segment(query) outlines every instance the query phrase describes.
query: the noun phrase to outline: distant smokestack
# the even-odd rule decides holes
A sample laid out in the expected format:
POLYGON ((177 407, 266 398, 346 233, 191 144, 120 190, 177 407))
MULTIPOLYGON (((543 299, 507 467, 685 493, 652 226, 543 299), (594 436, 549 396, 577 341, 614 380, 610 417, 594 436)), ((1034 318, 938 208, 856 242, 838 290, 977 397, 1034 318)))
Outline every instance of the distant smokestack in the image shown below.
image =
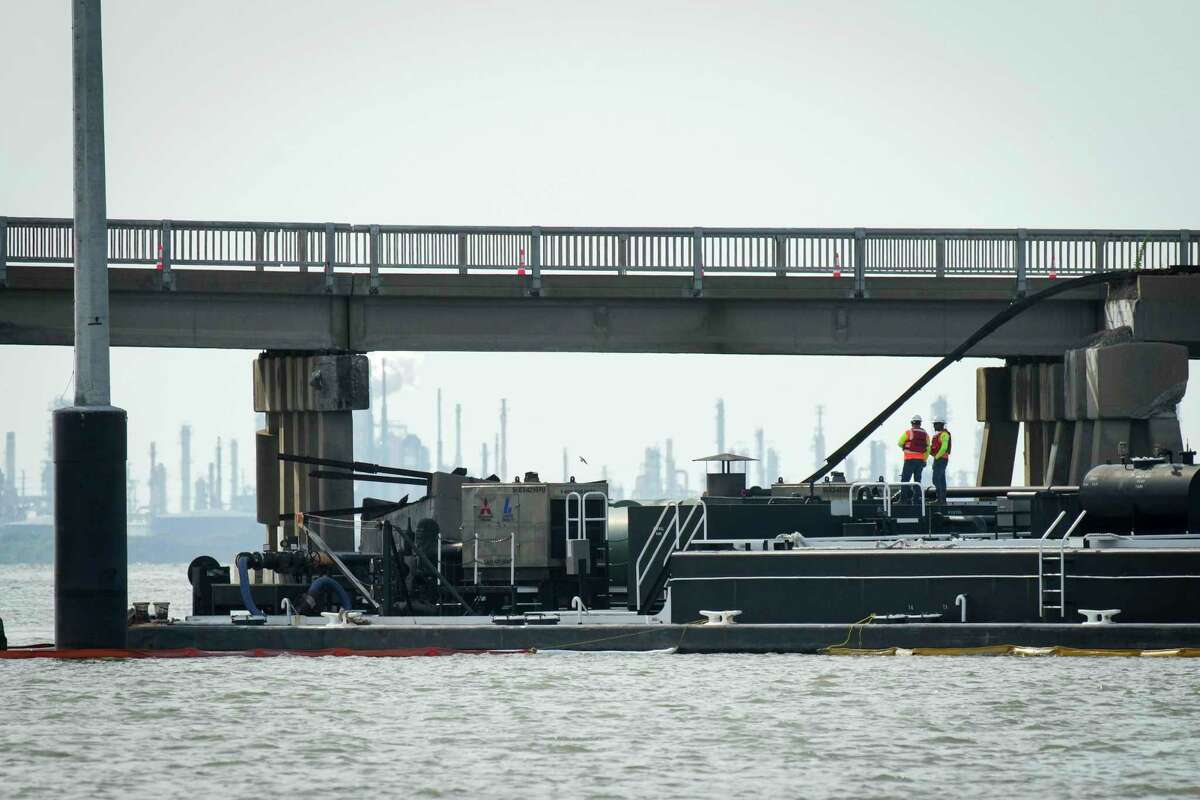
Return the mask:
POLYGON ((568 452, 567 448, 563 446, 562 453, 562 480, 564 483, 568 481, 569 475, 568 452))
POLYGON ((676 495, 678 489, 674 454, 673 447, 673 439, 667 438, 665 444, 665 470, 664 472, 665 484, 664 488, 665 496, 672 497, 676 495))
POLYGON ((773 448, 768 448, 766 460, 767 466, 767 474, 769 482, 773 482, 782 476, 780 465, 778 452, 773 448))
POLYGON ((463 465, 462 440, 461 426, 462 416, 462 408, 461 403, 455 403, 455 456, 454 467, 456 468, 463 465))
POLYGON ((223 508, 222 495, 222 472, 223 468, 222 453, 222 441, 220 436, 217 439, 215 464, 216 466, 216 476, 212 494, 212 506, 217 509, 223 508))
POLYGON ((500 474, 502 478, 507 479, 508 473, 507 450, 507 400, 502 398, 500 413, 499 450, 498 454, 500 474))
POLYGON ((499 443, 499 433, 495 433, 492 451, 492 457, 495 464, 496 472, 502 480, 507 480, 504 471, 500 468, 499 459, 499 454, 500 450, 499 443))
POLYGON ((180 513, 189 513, 192 509, 191 457, 190 449, 191 431, 190 425, 182 425, 180 431, 180 513))
POLYGON ((376 455, 377 461, 386 462, 391 458, 390 451, 387 378, 386 359, 381 359, 381 414, 379 440, 380 453, 376 455))
POLYGON ((949 410, 947 399, 945 395, 938 395, 931 405, 931 413, 930 426, 933 420, 941 419, 948 422, 949 410))
POLYGON ((15 436, 15 432, 6 432, 5 439, 5 458, 4 477, 6 493, 10 499, 16 495, 15 436))
POLYGON ((488 444, 485 442, 481 444, 481 467, 480 478, 487 477, 489 473, 488 465, 489 461, 488 444))
POLYGON ((148 501, 148 509, 151 516, 155 516, 158 512, 159 499, 158 492, 158 484, 159 474, 156 451, 156 443, 152 441, 150 445, 149 453, 150 457, 150 464, 147 483, 149 496, 148 501))
POLYGON ((723 398, 719 398, 716 403, 716 444, 718 453, 722 453, 726 452, 725 447, 725 406, 723 398))
POLYGON ((236 501, 239 494, 238 475, 238 447, 237 440, 235 439, 230 441, 230 500, 231 508, 236 501))
POLYGON ((440 471, 444 471, 445 467, 443 457, 443 439, 442 416, 442 391, 439 387, 437 391, 436 434, 436 453, 435 470, 440 471))
POLYGON ((813 435, 812 446, 814 458, 814 467, 819 468, 826 462, 826 449, 823 425, 823 413, 824 409, 823 405, 817 405, 816 410, 816 424, 813 435))
POLYGON ((757 466, 758 478, 758 486, 767 486, 766 473, 764 435, 764 431, 762 427, 758 427, 755 432, 757 466))
POLYGON ((206 486, 204 507, 210 509, 214 507, 213 502, 215 494, 214 473, 214 464, 209 461, 208 468, 208 474, 206 486))

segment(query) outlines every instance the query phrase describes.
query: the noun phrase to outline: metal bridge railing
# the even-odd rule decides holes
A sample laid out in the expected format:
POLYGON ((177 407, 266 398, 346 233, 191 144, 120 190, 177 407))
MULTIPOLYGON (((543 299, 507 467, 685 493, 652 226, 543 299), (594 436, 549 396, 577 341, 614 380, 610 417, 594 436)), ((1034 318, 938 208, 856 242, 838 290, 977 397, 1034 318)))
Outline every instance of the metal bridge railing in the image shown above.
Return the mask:
MULTIPOLYGON (((158 267, 167 287, 174 267, 246 268, 260 270, 324 271, 330 284, 337 272, 368 272, 377 286, 379 274, 391 271, 526 271, 536 283, 543 272, 683 273, 692 275, 698 292, 703 274, 833 274, 853 278, 860 292, 868 276, 898 275, 1014 277, 1021 289, 1027 277, 1072 276, 1108 269, 1200 264, 1200 230, 888 229, 587 228, 398 226, 321 223, 276 223, 157 220, 109 220, 108 236, 109 263, 158 267)), ((73 223, 72 219, 0 217, 0 282, 8 265, 70 264, 73 260, 73 223)))

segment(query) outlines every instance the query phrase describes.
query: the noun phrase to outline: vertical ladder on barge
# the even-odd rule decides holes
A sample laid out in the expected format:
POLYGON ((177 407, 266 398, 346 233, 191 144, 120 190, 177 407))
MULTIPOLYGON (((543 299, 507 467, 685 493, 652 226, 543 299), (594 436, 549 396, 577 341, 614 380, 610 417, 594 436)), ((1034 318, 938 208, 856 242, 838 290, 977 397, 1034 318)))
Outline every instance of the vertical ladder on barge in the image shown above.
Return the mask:
POLYGON ((1056 550, 1047 550, 1047 544, 1050 536, 1065 516, 1066 510, 1060 512, 1039 540, 1038 553, 1038 580, 1039 616, 1043 619, 1047 619, 1047 612, 1057 611, 1060 619, 1065 619, 1066 603, 1065 581, 1066 577, 1066 547, 1069 539, 1086 515, 1086 510, 1081 511, 1061 538, 1056 550))

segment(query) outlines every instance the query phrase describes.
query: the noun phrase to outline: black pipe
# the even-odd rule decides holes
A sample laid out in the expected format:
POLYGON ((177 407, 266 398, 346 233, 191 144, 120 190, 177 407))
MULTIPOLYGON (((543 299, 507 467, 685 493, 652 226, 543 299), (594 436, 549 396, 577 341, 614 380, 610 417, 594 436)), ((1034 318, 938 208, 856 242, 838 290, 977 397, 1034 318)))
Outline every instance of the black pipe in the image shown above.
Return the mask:
POLYGON ((427 478, 422 478, 407 476, 391 476, 342 472, 326 470, 310 470, 310 477, 333 480, 345 480, 382 483, 403 484, 421 486, 427 486, 429 482, 427 478))
MULTIPOLYGON (((1064 485, 1060 486, 986 486, 972 487, 968 486, 956 487, 947 487, 946 493, 947 497, 962 498, 991 498, 1002 497, 1012 492, 1041 492, 1046 491, 1058 494, 1070 494, 1079 492, 1079 486, 1064 485)), ((936 497, 936 490, 932 487, 927 487, 925 491, 927 497, 936 497)))
POLYGON ((125 410, 106 406, 61 408, 53 412, 55 576, 55 639, 57 648, 122 648, 126 647, 127 611, 126 451, 127 419, 125 410))
POLYGON ((1164 269, 1116 270, 1065 280, 1015 301, 982 326, 953 350, 926 371, 920 378, 826 459, 826 463, 803 481, 810 484, 819 480, 848 456, 906 402, 951 364, 963 358, 971 348, 1009 321, 1038 303, 1064 292, 1090 285, 1134 278, 1140 275, 1170 275, 1200 272, 1200 268, 1193 266, 1176 266, 1164 269))
POLYGON ((277 455, 280 461, 353 470, 357 472, 401 475, 428 479, 432 476, 431 472, 383 466, 371 463, 352 461, 347 461, 281 453, 277 455))
MULTIPOLYGON (((358 514, 373 514, 377 515, 391 513, 408 505, 408 494, 398 501, 391 503, 383 503, 379 501, 361 506, 332 509, 321 509, 302 513, 306 519, 311 516, 320 517, 345 516, 352 516, 358 514)), ((295 518, 295 514, 280 514, 278 518, 281 523, 291 521, 295 518)))

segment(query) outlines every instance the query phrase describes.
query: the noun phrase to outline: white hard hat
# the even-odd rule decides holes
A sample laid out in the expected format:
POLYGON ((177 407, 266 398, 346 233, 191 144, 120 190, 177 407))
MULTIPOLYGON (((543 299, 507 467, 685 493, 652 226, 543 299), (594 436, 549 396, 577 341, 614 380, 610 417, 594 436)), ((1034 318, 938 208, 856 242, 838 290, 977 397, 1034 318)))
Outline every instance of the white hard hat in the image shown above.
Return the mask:
POLYGON ((940 416, 936 416, 932 419, 934 424, 945 424, 946 421, 944 417, 940 416))
POLYGON ((918 414, 914 414, 911 418, 911 422, 918 424, 922 423, 922 417, 918 414))

